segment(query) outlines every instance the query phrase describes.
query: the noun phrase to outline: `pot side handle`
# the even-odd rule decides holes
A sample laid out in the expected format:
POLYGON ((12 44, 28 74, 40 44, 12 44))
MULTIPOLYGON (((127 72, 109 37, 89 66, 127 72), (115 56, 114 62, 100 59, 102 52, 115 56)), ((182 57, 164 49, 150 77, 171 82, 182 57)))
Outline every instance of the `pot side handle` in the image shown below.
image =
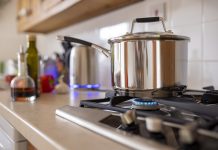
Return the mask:
POLYGON ((161 17, 149 17, 145 18, 137 18, 132 21, 131 32, 129 33, 133 33, 134 25, 136 23, 145 23, 156 22, 161 21, 165 32, 169 32, 166 30, 165 22, 164 24, 164 19, 161 17))
POLYGON ((100 46, 90 42, 76 38, 67 36, 62 36, 58 35, 57 38, 58 40, 70 42, 76 43, 91 47, 96 49, 100 51, 107 57, 109 57, 111 53, 110 50, 104 48, 100 46))

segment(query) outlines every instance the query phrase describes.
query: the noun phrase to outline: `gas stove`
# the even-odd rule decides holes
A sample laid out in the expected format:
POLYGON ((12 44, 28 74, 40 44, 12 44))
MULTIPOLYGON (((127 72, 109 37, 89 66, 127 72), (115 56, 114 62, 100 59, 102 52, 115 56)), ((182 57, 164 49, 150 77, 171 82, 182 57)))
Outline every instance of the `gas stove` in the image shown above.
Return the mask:
POLYGON ((208 87, 201 91, 195 90, 189 90, 179 87, 181 88, 174 88, 173 93, 169 95, 171 96, 157 97, 156 93, 155 96, 143 97, 137 97, 128 93, 124 94, 116 91, 107 92, 105 99, 87 100, 81 101, 80 106, 82 107, 65 106, 56 110, 56 114, 68 120, 78 124, 95 132, 122 144, 130 148, 137 149, 182 149, 186 150, 191 149, 191 150, 208 149, 217 149, 218 145, 218 92, 212 87, 208 87))

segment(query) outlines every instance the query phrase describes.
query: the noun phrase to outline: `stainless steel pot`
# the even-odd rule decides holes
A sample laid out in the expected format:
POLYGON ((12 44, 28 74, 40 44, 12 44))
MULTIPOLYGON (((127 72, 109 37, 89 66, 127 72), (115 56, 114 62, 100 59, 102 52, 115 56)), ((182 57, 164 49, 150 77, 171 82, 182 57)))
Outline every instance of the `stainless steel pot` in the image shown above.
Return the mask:
POLYGON ((119 37, 113 38, 108 41, 111 47, 111 50, 108 50, 102 47, 92 43, 75 38, 62 36, 58 36, 58 39, 83 44, 92 47, 101 51, 107 56, 111 56, 112 83, 115 90, 133 91, 143 91, 154 90, 158 89, 165 88, 177 85, 187 85, 187 66, 188 44, 189 38, 184 36, 176 35, 171 31, 166 31, 165 24, 164 26, 163 18, 157 17, 151 17, 149 18, 138 18, 133 21, 132 25, 131 32, 119 37), (161 21, 164 28, 165 32, 148 32, 132 33, 134 27, 134 23, 140 23, 155 22, 157 21, 161 21))

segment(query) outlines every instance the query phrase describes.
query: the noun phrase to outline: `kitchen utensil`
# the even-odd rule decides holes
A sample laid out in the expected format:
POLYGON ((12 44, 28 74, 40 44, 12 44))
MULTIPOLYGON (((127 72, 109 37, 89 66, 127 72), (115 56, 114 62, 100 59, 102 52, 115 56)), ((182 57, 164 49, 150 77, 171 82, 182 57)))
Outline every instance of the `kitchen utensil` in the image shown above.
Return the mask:
POLYGON ((187 66, 188 44, 189 38, 185 36, 175 35, 171 30, 167 31, 162 17, 150 17, 148 18, 139 18, 135 19, 132 23, 131 33, 128 33, 122 36, 107 40, 111 47, 111 50, 108 50, 102 47, 92 43, 82 40, 75 38, 63 36, 58 36, 59 40, 71 42, 78 43, 94 48, 100 51, 107 56, 111 56, 112 84, 115 90, 126 91, 143 91, 154 90, 173 86, 178 85, 186 85, 187 79, 187 66), (134 23, 142 23, 155 22, 157 21, 161 21, 165 32, 148 32, 132 33, 134 28, 134 23))
POLYGON ((98 79, 97 74, 98 68, 97 57, 97 53, 92 47, 81 45, 75 45, 72 49, 70 55, 70 65, 69 74, 70 86, 73 88, 99 88, 100 86, 97 79, 98 79))

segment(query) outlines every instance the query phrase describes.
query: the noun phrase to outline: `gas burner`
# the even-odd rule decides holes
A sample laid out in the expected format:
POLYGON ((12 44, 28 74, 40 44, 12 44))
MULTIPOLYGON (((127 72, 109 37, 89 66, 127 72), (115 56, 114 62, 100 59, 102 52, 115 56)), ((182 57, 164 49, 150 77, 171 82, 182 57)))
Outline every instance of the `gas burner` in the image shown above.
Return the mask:
POLYGON ((148 91, 152 96, 146 96, 148 93, 139 92, 144 96, 139 96, 137 92, 123 91, 124 92, 112 91, 106 93, 106 98, 91 100, 84 100, 80 102, 81 107, 77 108, 66 107, 60 108, 56 114, 87 128, 123 144, 128 146, 133 149, 146 149, 150 142, 155 142, 152 146, 153 149, 165 149, 162 147, 167 146, 166 150, 170 148, 183 150, 194 149, 202 150, 207 149, 216 150, 218 146, 218 91, 210 87, 201 91, 197 90, 189 90, 184 86, 177 86, 156 90, 148 91))
POLYGON ((142 110, 156 110, 160 109, 159 104, 159 103, 152 99, 147 99, 149 98, 144 99, 140 98, 134 98, 129 100, 132 101, 132 108, 142 110))
POLYGON ((126 96, 137 97, 141 97, 158 98, 163 98, 172 97, 180 95, 186 90, 186 86, 182 85, 174 85, 176 86, 167 87, 158 89, 150 90, 133 90, 135 91, 127 90, 115 89, 115 92, 114 92, 116 96, 126 96))

